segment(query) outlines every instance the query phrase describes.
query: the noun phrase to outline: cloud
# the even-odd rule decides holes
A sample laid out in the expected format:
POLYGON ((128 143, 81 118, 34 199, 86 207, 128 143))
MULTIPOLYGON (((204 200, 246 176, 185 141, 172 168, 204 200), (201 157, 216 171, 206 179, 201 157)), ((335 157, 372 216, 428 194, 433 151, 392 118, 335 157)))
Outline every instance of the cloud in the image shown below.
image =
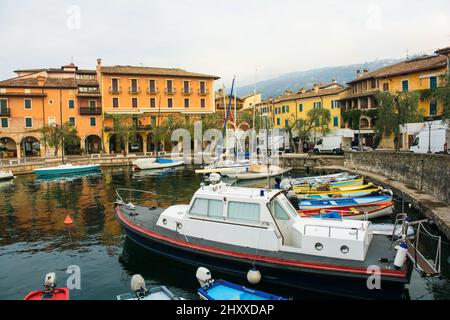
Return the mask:
POLYGON ((0 1, 0 37, 4 45, 0 53, 0 79, 10 77, 15 68, 44 67, 56 67, 67 63, 73 55, 75 63, 84 68, 94 68, 96 58, 102 57, 107 65, 118 64, 175 67, 221 76, 226 85, 230 84, 233 75, 237 75, 239 84, 253 83, 256 69, 259 80, 266 79, 283 73, 319 67, 363 62, 378 58, 400 57, 417 52, 430 52, 437 48, 449 45, 450 2, 442 0, 428 1, 342 1, 324 0, 320 1, 268 0, 182 0, 160 1, 118 0, 112 1, 76 0, 40 0, 0 1))

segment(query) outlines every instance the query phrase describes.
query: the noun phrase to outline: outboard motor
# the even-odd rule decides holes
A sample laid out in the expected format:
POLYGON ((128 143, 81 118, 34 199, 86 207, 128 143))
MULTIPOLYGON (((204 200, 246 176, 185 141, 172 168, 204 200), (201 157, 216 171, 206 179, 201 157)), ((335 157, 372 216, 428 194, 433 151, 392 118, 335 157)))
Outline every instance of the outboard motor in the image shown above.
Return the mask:
POLYGON ((141 298, 145 296, 147 292, 147 290, 144 278, 139 274, 136 274, 132 276, 131 281, 131 288, 132 292, 136 295, 137 298, 141 298))
POLYGON ((221 179, 221 175, 217 173, 211 173, 209 176, 209 180, 212 185, 215 185, 220 183, 221 179))
POLYGON ((44 292, 47 293, 52 292, 56 286, 56 274, 54 272, 46 274, 44 282, 44 292))
POLYGON ((204 267, 200 267, 197 269, 196 276, 196 277, 200 284, 202 288, 209 285, 210 284, 215 281, 212 278, 211 272, 206 268, 204 267))

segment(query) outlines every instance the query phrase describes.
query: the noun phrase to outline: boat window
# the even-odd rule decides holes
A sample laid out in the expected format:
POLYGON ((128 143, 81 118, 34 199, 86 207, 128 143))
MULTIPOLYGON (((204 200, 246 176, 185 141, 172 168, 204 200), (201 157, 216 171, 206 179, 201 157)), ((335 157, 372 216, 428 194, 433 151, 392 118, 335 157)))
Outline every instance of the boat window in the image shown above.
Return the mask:
POLYGON ((231 219, 241 220, 253 222, 260 222, 260 205, 256 203, 234 202, 230 201, 228 205, 228 218, 231 219))
POLYGON ((282 207, 278 202, 275 202, 274 211, 275 219, 280 220, 289 220, 289 216, 288 215, 282 207))
POLYGON ((223 202, 222 200, 218 200, 206 199, 197 198, 194 202, 194 203, 190 211, 191 216, 192 215, 202 216, 215 217, 222 217, 223 215, 223 202))

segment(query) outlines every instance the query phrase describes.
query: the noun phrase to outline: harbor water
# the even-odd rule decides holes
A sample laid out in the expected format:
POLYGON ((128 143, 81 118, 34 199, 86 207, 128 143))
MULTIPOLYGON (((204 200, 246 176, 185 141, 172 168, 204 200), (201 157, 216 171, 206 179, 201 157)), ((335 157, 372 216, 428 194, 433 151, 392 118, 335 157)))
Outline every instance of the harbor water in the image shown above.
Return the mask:
MULTIPOLYGON (((125 238, 119 224, 114 218, 113 209, 117 188, 136 189, 152 192, 138 195, 125 191, 125 195, 140 202, 165 207, 173 204, 189 202, 202 181, 202 177, 194 173, 193 168, 181 168, 152 173, 145 172, 133 173, 128 166, 101 170, 103 174, 89 174, 78 176, 70 176, 63 179, 38 179, 33 175, 18 176, 14 181, 0 183, 0 299, 22 299, 29 291, 41 289, 45 273, 56 272, 59 286, 65 286, 74 269, 80 271, 80 283, 72 282, 80 287, 70 290, 71 299, 115 299, 116 295, 129 292, 130 277, 137 272, 143 275, 150 287, 164 285, 177 295, 190 299, 196 299, 197 281, 195 277, 195 267, 185 265, 152 254, 125 238), (69 214, 75 223, 66 227, 64 220, 69 214)), ((405 296, 411 299, 450 299, 450 267, 448 239, 443 239, 442 252, 442 278, 424 279, 415 270, 405 296)), ((297 299, 330 298, 326 296, 290 289, 271 286, 269 292, 297 299)), ((397 198, 396 211, 400 212, 403 208, 414 220, 424 217, 397 198)), ((424 236, 423 248, 430 257, 435 254, 435 243, 424 236)), ((266 181, 256 181, 246 185, 262 187, 266 185, 266 181)), ((305 176, 304 170, 290 174, 294 176, 305 176)), ((237 281, 247 286, 243 279, 231 279, 227 276, 227 280, 237 281)), ((384 218, 377 222, 392 222, 393 218, 384 218)), ((212 273, 216 278, 223 275, 212 273)), ((431 226, 430 231, 438 232, 431 226)))

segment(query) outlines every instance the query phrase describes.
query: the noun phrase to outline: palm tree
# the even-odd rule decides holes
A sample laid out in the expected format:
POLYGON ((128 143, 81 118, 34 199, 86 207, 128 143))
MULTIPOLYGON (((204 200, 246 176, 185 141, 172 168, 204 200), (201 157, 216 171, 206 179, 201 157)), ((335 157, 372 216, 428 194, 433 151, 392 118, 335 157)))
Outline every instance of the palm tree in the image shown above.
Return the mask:
POLYGON ((66 146, 77 145, 80 140, 78 136, 77 130, 74 126, 67 122, 61 126, 56 124, 48 125, 40 129, 40 132, 42 136, 42 140, 45 141, 45 145, 54 148, 54 154, 56 157, 63 143, 66 146))

